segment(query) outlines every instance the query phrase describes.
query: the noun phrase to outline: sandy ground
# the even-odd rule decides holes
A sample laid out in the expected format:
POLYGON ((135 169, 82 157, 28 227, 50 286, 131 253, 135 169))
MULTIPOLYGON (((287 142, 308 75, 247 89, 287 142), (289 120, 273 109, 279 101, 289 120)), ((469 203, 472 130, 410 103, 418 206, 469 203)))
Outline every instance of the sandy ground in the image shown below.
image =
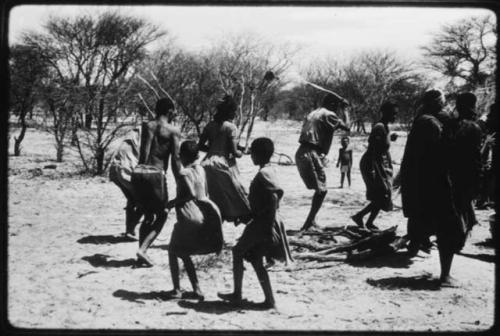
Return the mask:
MULTIPOLYGON (((185 300, 173 301, 166 299, 165 292, 172 289, 166 249, 175 217, 174 211, 170 214, 166 226, 149 252, 156 265, 152 268, 133 268, 137 242, 124 242, 119 236, 124 229, 124 198, 118 188, 103 177, 86 177, 78 174, 78 156, 70 151, 65 163, 57 164, 57 169, 43 169, 47 164, 54 164, 55 151, 51 135, 30 129, 23 144, 24 156, 9 158, 8 225, 8 318, 11 324, 19 328, 122 329, 189 329, 346 330, 398 330, 438 331, 447 330, 473 331, 489 329, 494 323, 495 263, 487 219, 492 210, 477 211, 479 225, 475 227, 461 255, 455 258, 452 273, 459 283, 459 288, 436 289, 435 280, 439 273, 438 253, 434 248, 429 256, 423 253, 410 260, 402 253, 358 263, 297 261, 291 266, 277 265, 269 273, 279 308, 273 311, 260 311, 252 303, 242 308, 233 307, 217 299, 217 292, 232 290, 231 249, 243 228, 224 223, 225 247, 220 256, 214 255, 195 257, 200 282, 206 297, 205 302, 185 300)), ((331 162, 327 170, 329 190, 324 206, 319 214, 318 223, 324 226, 342 226, 349 223, 349 217, 364 204, 364 186, 357 166, 366 142, 366 137, 352 137, 355 158, 353 176, 353 186, 339 190, 339 170, 334 167, 340 141, 336 136, 329 158, 331 162)), ((307 214, 312 193, 303 186, 295 166, 277 166, 285 196, 280 207, 287 229, 299 229, 307 214)), ((293 156, 296 149, 300 125, 294 122, 258 123, 255 136, 265 135, 275 140, 277 151, 293 156)), ((244 283, 244 296, 251 302, 262 302, 263 295, 251 266, 247 264, 244 283)), ((405 220, 399 208, 389 213, 382 213, 376 224, 383 229, 398 224, 398 234, 405 234, 405 220)), ((245 156, 239 163, 244 182, 247 186, 257 170, 245 156)), ((403 133, 391 149, 394 160, 400 162, 405 139, 403 133)), ((186 289, 191 290, 184 271, 180 283, 186 289)), ((394 202, 400 205, 400 198, 395 194, 394 202)), ((173 195, 174 185, 170 175, 170 183, 173 195)))

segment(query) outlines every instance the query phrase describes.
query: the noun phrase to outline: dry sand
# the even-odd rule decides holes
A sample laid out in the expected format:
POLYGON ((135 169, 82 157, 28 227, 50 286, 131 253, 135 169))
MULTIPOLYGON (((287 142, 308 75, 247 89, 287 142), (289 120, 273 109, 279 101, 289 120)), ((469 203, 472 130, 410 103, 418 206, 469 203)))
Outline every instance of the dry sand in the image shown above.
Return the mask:
MULTIPOLYGON (((458 280, 459 288, 435 289, 434 280, 439 274, 438 252, 434 248, 429 256, 423 253, 410 260, 401 254, 358 263, 297 261, 291 266, 277 265, 269 273, 279 308, 273 311, 261 311, 250 305, 243 308, 232 307, 218 300, 217 291, 230 291, 232 282, 230 249, 243 229, 226 223, 224 229, 226 245, 221 255, 194 257, 202 289, 206 296, 205 302, 185 300, 173 301, 166 299, 165 292, 172 289, 166 249, 175 217, 174 211, 170 213, 166 226, 149 252, 156 265, 152 268, 133 268, 137 243, 122 241, 119 236, 124 230, 124 196, 106 177, 85 177, 77 174, 79 162, 76 153, 69 152, 65 163, 57 164, 57 169, 42 169, 49 164, 54 164, 55 150, 50 135, 29 128, 24 144, 23 157, 9 157, 8 230, 8 318, 11 324, 19 328, 122 329, 168 329, 363 330, 474 331, 489 329, 494 324, 495 250, 487 243, 490 237, 488 219, 491 210, 476 211, 480 224, 475 227, 461 255, 455 258, 451 274, 458 280)), ((331 163, 327 169, 329 191, 317 222, 323 226, 342 226, 349 223, 349 217, 365 204, 363 183, 358 168, 358 162, 365 147, 366 137, 353 137, 354 155, 353 186, 339 190, 339 170, 334 167, 340 141, 336 135, 329 157, 331 163)), ((281 204, 281 213, 288 229, 299 229, 308 213, 312 192, 304 188, 295 166, 277 166, 285 196, 281 204)), ((275 140, 277 151, 293 156, 296 149, 300 126, 297 122, 257 123, 255 136, 268 136, 275 140)), ((244 297, 253 302, 263 301, 263 295, 251 266, 247 264, 244 283, 244 297)), ((381 214, 376 224, 382 229, 398 225, 398 234, 404 234, 406 223, 399 208, 392 212, 381 214)), ((257 171, 247 156, 238 161, 244 182, 247 186, 257 171)), ((391 149, 395 162, 400 161, 405 140, 404 132, 391 149)), ((186 275, 182 271, 181 285, 191 291, 186 275)), ((395 194, 395 203, 400 205, 400 198, 395 194)), ((172 195, 174 183, 169 175, 172 195)))

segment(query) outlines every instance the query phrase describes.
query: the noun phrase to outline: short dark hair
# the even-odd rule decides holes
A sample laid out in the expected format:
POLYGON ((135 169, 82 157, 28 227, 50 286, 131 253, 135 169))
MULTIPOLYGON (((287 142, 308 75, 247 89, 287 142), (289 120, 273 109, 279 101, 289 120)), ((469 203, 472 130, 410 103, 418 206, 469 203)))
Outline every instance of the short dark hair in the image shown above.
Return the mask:
POLYGON ((328 93, 323 97, 321 106, 326 108, 329 107, 337 108, 340 104, 340 100, 337 97, 330 93, 328 93))
POLYGON ((350 138, 347 136, 342 136, 341 141, 345 139, 346 140, 350 141, 350 138))
POLYGON ((237 109, 237 105, 234 99, 231 95, 225 95, 219 102, 216 107, 217 111, 214 116, 214 120, 217 122, 221 122, 229 120, 234 118, 236 109, 237 109))
POLYGON ((168 98, 162 98, 158 100, 156 104, 155 109, 156 116, 168 116, 170 112, 170 111, 174 110, 175 107, 173 102, 170 98, 166 97, 168 98))
POLYGON ((180 147, 180 156, 185 157, 190 164, 198 159, 199 151, 198 146, 196 142, 192 140, 187 140, 183 142, 182 143, 180 147))
POLYGON ((394 102, 390 100, 383 102, 380 108, 380 112, 383 114, 384 114, 390 111, 394 108, 398 107, 398 105, 394 102))
POLYGON ((272 140, 268 138, 264 137, 261 137, 254 140, 251 145, 251 152, 255 154, 263 163, 265 163, 269 162, 274 152, 274 144, 272 140))
POLYGON ((477 101, 477 97, 472 93, 470 92, 466 92, 458 95, 456 99, 456 105, 461 107, 468 108, 474 108, 477 101))

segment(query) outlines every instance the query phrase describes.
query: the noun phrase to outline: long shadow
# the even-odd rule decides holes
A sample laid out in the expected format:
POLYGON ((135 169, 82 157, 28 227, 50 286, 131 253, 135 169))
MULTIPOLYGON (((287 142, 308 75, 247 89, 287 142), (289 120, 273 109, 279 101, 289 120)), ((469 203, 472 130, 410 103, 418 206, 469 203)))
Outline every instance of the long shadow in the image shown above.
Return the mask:
POLYGON ((94 267, 112 268, 129 267, 135 266, 137 263, 137 259, 114 260, 109 260, 109 255, 97 254, 93 254, 95 255, 83 257, 82 259, 90 263, 94 267))
POLYGON ((167 251, 168 251, 169 245, 170 244, 163 244, 159 245, 153 245, 149 247, 152 248, 157 249, 161 249, 167 251))
POLYGON ((372 285, 372 286, 390 290, 399 289, 422 290, 440 290, 439 281, 440 280, 432 278, 430 275, 422 275, 424 276, 404 277, 393 277, 380 279, 376 280, 370 278, 366 280, 368 284, 372 285))
POLYGON ((475 243, 474 245, 482 247, 490 248, 494 248, 495 247, 495 243, 494 243, 493 239, 490 238, 483 241, 475 243))
POLYGON ((496 256, 494 255, 479 253, 481 254, 474 254, 464 253, 460 252, 459 255, 470 258, 482 261, 491 263, 495 263, 496 260, 496 256))
POLYGON ((234 311, 238 311, 251 310, 255 311, 262 310, 267 310, 261 306, 257 303, 248 301, 244 301, 240 304, 236 305, 226 301, 204 301, 194 302, 182 300, 177 303, 181 308, 192 309, 199 312, 218 315, 234 311))
POLYGON ((136 242, 124 236, 104 235, 90 235, 92 236, 87 236, 77 240, 78 243, 83 244, 94 244, 98 245, 105 244, 112 244, 128 242, 136 242))
POLYGON ((412 259, 408 256, 406 252, 398 252, 400 253, 395 253, 383 255, 375 256, 365 260, 346 260, 347 264, 355 267, 376 268, 388 267, 393 268, 408 268, 413 263, 412 259))
POLYGON ((139 303, 143 303, 143 300, 158 300, 167 301, 172 299, 168 291, 164 291, 142 292, 136 292, 124 290, 121 289, 114 292, 112 296, 117 297, 127 301, 139 303))

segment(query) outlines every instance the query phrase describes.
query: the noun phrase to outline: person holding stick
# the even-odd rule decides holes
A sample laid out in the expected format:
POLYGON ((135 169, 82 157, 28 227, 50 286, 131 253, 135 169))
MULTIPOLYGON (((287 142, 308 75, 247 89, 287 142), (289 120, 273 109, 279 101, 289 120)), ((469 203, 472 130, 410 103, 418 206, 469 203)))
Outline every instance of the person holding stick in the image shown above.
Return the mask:
POLYGON ((138 263, 147 267, 154 266, 146 252, 149 247, 159 234, 165 224, 168 214, 165 210, 168 200, 168 196, 166 180, 166 173, 170 157, 172 157, 171 166, 174 175, 178 175, 180 169, 179 152, 180 130, 171 124, 175 116, 175 109, 173 101, 168 98, 162 98, 157 101, 155 108, 156 118, 151 121, 143 123, 139 156, 139 163, 132 173, 132 183, 138 203, 144 213, 144 218, 139 231, 139 249, 137 253, 138 263))
POLYGON ((310 211, 301 229, 303 231, 308 229, 316 225, 315 219, 327 193, 326 184, 326 176, 323 162, 330 149, 333 137, 334 131, 340 128, 349 133, 349 127, 337 116, 336 112, 342 107, 348 104, 346 100, 333 92, 329 92, 324 97, 320 108, 313 111, 308 114, 302 128, 299 140, 300 145, 295 155, 295 159, 299 173, 307 188, 315 191, 313 197, 310 211))

